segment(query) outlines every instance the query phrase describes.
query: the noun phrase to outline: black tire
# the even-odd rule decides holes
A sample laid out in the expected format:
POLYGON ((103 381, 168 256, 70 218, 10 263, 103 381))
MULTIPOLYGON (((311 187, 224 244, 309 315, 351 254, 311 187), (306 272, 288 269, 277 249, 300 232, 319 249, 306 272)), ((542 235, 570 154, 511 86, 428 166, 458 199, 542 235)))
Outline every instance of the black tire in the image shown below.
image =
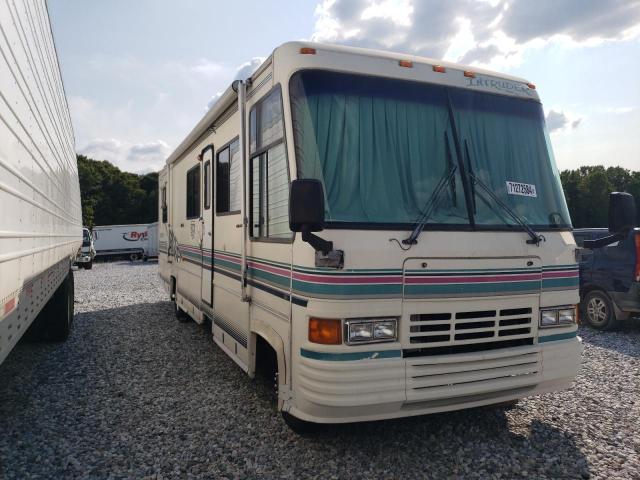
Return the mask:
POLYGON ((93 261, 90 261, 84 264, 84 268, 87 270, 91 270, 93 265, 93 261))
POLYGON ((149 258, 149 257, 145 255, 143 258, 143 262, 148 262, 149 258))
POLYGON ((617 325, 617 322, 612 302, 605 292, 598 290, 593 290, 588 293, 582 301, 581 308, 585 322, 593 328, 599 330, 605 331, 614 329, 617 325))
POLYGON ((131 255, 130 253, 129 260, 132 262, 138 261, 139 257, 137 253, 132 253, 131 255))
POLYGON ((171 284, 171 298, 174 310, 174 313, 177 320, 182 323, 188 322, 190 319, 189 315, 180 308, 177 301, 177 286, 175 280, 176 279, 172 279, 171 284))
POLYGON ((30 339, 34 340, 59 342, 67 339, 70 335, 74 313, 74 282, 73 271, 69 270, 68 274, 31 325, 28 334, 30 339))
POLYGON ((282 411, 281 414, 284 421, 289 428, 295 433, 299 435, 306 435, 315 433, 319 432, 321 428, 321 424, 305 421, 293 416, 287 412, 282 411))

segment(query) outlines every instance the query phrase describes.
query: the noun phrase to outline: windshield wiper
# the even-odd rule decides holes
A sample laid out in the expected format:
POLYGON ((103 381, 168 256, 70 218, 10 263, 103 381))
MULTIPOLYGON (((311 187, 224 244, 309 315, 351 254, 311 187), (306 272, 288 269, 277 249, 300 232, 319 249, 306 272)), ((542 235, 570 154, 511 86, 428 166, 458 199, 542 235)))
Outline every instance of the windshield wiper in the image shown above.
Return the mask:
POLYGON ((434 190, 427 200, 421 214, 416 221, 414 228, 410 236, 401 242, 406 245, 412 245, 417 244, 417 239, 430 217, 439 204, 441 193, 448 184, 454 192, 454 204, 455 202, 455 186, 454 177, 457 167, 453 164, 447 136, 445 131, 446 149, 449 169, 443 175, 438 182, 434 190))
MULTIPOLYGON (((469 168, 467 173, 471 181, 471 185, 474 196, 477 194, 483 201, 488 206, 493 209, 491 203, 481 196, 479 192, 476 192, 475 185, 477 185, 510 217, 525 230, 530 237, 525 243, 539 246, 540 242, 546 241, 545 237, 535 232, 528 223, 504 202, 483 182, 476 176, 471 168, 471 163, 467 140, 465 138, 465 152, 469 168)), ((502 216, 497 216, 508 224, 502 216)))

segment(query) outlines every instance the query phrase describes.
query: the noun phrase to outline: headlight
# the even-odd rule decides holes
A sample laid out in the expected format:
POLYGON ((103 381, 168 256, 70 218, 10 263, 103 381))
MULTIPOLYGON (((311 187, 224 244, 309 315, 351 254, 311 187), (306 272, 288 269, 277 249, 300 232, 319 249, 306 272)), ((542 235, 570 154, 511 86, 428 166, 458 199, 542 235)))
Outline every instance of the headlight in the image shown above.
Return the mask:
POLYGON ((569 307, 565 306, 559 308, 540 310, 540 327, 548 327, 572 325, 577 323, 576 311, 576 307, 572 306, 569 307))
POLYGON ((566 308, 558 310, 558 318, 559 324, 572 324, 576 323, 575 308, 566 308))
POLYGON ((382 342, 395 341, 397 337, 397 318, 381 318, 379 319, 354 319, 345 321, 346 333, 346 344, 353 345, 367 343, 377 343, 382 342))
POLYGON ((547 326, 553 326, 558 324, 557 311, 555 310, 542 310, 540 316, 540 326, 544 327, 547 326))

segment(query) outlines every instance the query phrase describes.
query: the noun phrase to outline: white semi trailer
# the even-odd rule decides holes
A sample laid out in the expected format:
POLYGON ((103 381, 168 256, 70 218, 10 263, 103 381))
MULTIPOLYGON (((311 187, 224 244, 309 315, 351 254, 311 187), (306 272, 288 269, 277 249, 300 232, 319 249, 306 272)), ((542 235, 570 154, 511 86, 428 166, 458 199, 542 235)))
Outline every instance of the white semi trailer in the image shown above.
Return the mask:
POLYGON ((0 364, 27 330, 35 337, 52 340, 64 340, 69 334, 73 317, 74 282, 71 266, 82 243, 82 231, 80 193, 73 132, 45 0, 0 2, 0 164, 0 364))

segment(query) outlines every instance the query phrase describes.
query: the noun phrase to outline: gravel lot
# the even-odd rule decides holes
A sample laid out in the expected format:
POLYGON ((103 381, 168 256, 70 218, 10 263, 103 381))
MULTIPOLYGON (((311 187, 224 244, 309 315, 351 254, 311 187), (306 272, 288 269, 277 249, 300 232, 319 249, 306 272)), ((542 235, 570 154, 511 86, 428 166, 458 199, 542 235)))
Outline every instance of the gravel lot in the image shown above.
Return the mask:
POLYGON ((96 264, 92 271, 76 271, 76 315, 73 335, 64 345, 20 343, 0 368, 0 478, 293 478, 640 478, 640 326, 636 323, 618 332, 600 334, 585 328, 581 330, 586 349, 581 372, 572 390, 528 399, 509 411, 490 408, 352 426, 334 426, 307 438, 290 433, 274 409, 274 391, 268 380, 251 380, 214 345, 206 329, 194 323, 180 324, 174 318, 166 295, 160 288, 156 264, 96 264))

